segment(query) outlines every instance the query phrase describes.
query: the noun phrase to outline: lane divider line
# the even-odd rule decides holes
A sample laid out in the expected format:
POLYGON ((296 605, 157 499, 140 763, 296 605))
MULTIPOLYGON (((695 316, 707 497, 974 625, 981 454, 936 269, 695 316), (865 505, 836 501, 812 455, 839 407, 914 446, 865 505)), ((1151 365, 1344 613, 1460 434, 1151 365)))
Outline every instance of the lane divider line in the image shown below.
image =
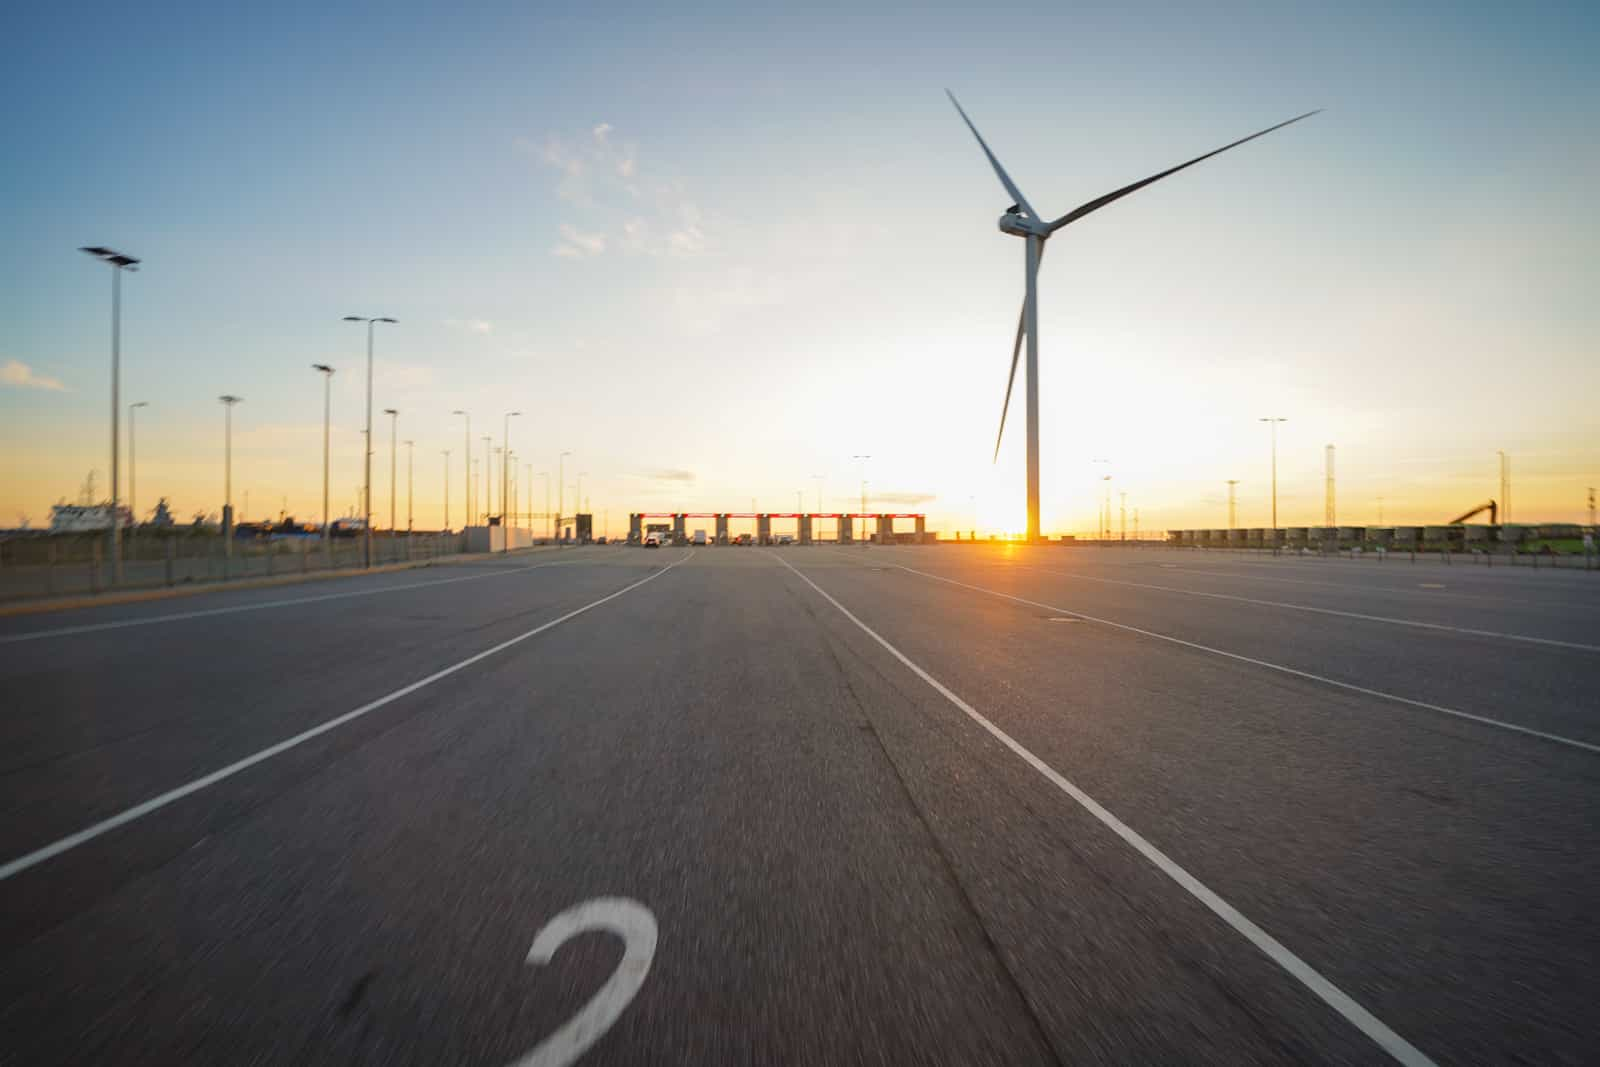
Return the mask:
POLYGON ((222 781, 288 750, 342 726, 596 608, 658 578, 694 555, 692 551, 666 567, 603 597, 361 706, 148 800, 36 850, 0 865, 0 882, 43 862, 222 781))
POLYGON ((0 645, 148 625, 300 605, 450 584, 525 572, 531 570, 582 562, 582 560, 560 560, 451 578, 366 589, 183 612, 5 635, 0 635, 0 645))
POLYGON ((901 652, 798 569, 779 557, 783 564, 906 667, 1074 801, 1330 1007, 1400 1063, 1412 1067, 1432 1067, 1432 1060, 1138 833, 1030 751, 901 652))
POLYGON ((1362 686, 1144 629, 1033 600, 973 585, 933 573, 898 565, 898 569, 966 589, 1033 607, 1041 608, 1138 635, 1163 641, 1333 687, 1437 713, 1599 754, 1600 745, 1503 721, 1362 686))
POLYGON ((1018 564, 1049 574, 1070 579, 1133 587, 1244 603, 1409 627, 1538 644, 1590 652, 1600 652, 1600 646, 1532 636, 1431 623, 1422 621, 1381 616, 1320 607, 1264 600, 1235 595, 1062 572, 1030 564, 1018 564))

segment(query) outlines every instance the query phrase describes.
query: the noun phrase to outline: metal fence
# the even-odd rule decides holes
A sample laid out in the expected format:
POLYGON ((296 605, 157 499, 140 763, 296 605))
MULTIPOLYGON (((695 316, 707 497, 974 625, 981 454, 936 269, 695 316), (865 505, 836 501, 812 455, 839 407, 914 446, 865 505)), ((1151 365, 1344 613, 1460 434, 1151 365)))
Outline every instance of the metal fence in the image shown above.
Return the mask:
MULTIPOLYGON (((323 540, 313 537, 253 542, 235 540, 230 557, 225 540, 216 534, 135 534, 123 540, 123 577, 115 583, 105 535, 22 535, 0 539, 0 601, 143 589, 358 568, 364 564, 361 538, 323 540)), ((408 535, 373 533, 373 565, 423 561, 462 553, 466 538, 450 533, 408 535)))

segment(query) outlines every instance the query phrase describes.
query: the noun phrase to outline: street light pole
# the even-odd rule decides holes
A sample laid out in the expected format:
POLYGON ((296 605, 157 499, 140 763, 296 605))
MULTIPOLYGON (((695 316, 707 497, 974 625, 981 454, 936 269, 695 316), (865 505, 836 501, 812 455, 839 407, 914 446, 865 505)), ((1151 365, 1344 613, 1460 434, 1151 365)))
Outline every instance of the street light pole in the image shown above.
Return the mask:
POLYGON ((544 478, 545 514, 548 535, 553 539, 554 534, 553 517, 550 510, 550 476, 548 471, 544 472, 537 472, 536 476, 544 478))
POLYGON ((1269 423, 1271 430, 1271 503, 1272 525, 1275 531, 1278 527, 1276 488, 1276 430, 1277 424, 1288 421, 1286 417, 1261 417, 1257 421, 1269 423))
POLYGON ((396 532, 396 514, 397 438, 397 423, 398 409, 388 408, 383 412, 391 417, 391 520, 390 529, 392 538, 396 532))
POLYGON ((483 435, 484 449, 482 468, 484 498, 480 503, 483 509, 486 527, 493 508, 492 485, 492 461, 491 457, 492 441, 492 435, 483 435))
POLYGON ((233 538, 232 529, 231 480, 231 415, 232 407, 242 401, 242 397, 231 395, 223 395, 218 398, 225 405, 225 500, 223 514, 224 556, 231 559, 233 538))
POLYGON ((1103 527, 1103 540, 1109 541, 1110 537, 1109 485, 1112 476, 1108 474, 1103 477, 1103 493, 1102 512, 1104 516, 1103 527))
POLYGON ((366 396, 363 502, 364 567, 372 567, 372 536, 371 525, 372 513, 371 494, 372 424, 373 362, 374 328, 377 323, 397 324, 397 320, 389 317, 366 318, 355 316, 345 316, 343 321, 365 323, 367 327, 366 396))
POLYGON ((326 552, 331 553, 331 531, 329 509, 331 392, 331 379, 335 372, 334 368, 326 364, 312 364, 313 368, 324 376, 325 389, 324 418, 322 538, 326 552))
POLYGON ((1119 540, 1126 542, 1127 524, 1126 491, 1120 491, 1119 494, 1120 503, 1119 507, 1120 521, 1120 529, 1119 540))
POLYGON ((444 494, 443 498, 444 508, 444 516, 442 532, 448 533, 450 529, 449 518, 449 468, 450 450, 442 450, 441 454, 444 458, 444 494))
POLYGON ((564 516, 564 492, 565 488, 564 475, 564 458, 574 453, 570 451, 563 451, 558 458, 558 494, 556 522, 557 526, 557 538, 559 542, 560 525, 564 516))
POLYGON ((1228 485, 1228 527, 1231 529, 1236 527, 1236 500, 1235 487, 1240 480, 1234 479, 1229 479, 1226 484, 1228 485))
POLYGON ((110 541, 114 583, 120 584, 123 574, 121 551, 121 527, 118 507, 119 499, 120 331, 120 278, 125 270, 136 271, 141 260, 101 246, 89 246, 78 249, 112 267, 111 393, 111 460, 110 541))
POLYGON ((1510 482, 1509 459, 1505 451, 1497 451, 1500 461, 1500 499, 1499 517, 1501 524, 1508 524, 1510 520, 1510 482))
POLYGON ((147 400, 129 404, 129 509, 132 522, 130 537, 136 536, 138 523, 136 503, 136 409, 149 406, 147 400))
MULTIPOLYGON (((1096 541, 1108 537, 1108 529, 1109 517, 1103 505, 1097 515, 1097 526, 1096 541)), ((1106 458, 1095 458, 1089 461, 1093 464, 1103 465, 1109 467, 1110 460, 1106 458)))
MULTIPOLYGON (((866 463, 873 457, 867 454, 852 455, 853 459, 860 461, 861 465, 861 496, 860 509, 862 517, 862 534, 866 534, 867 494, 866 463)), ((868 542, 868 538, 863 536, 862 541, 864 547, 868 542)))
POLYGON ((521 411, 506 412, 504 419, 503 442, 504 453, 502 463, 501 524, 505 532, 503 540, 503 554, 509 551, 510 534, 507 520, 510 510, 507 506, 508 497, 509 475, 512 453, 509 446, 509 418, 521 416, 521 411))
POLYGON ((817 513, 823 513, 823 488, 824 475, 820 474, 815 474, 811 477, 817 482, 817 513))
POLYGON ((408 525, 407 530, 409 539, 413 530, 414 518, 414 440, 407 440, 405 443, 408 449, 408 525))
POLYGON ((470 414, 464 410, 455 410, 451 414, 463 416, 465 421, 464 453, 464 530, 472 524, 472 505, 473 479, 471 475, 471 453, 470 414))

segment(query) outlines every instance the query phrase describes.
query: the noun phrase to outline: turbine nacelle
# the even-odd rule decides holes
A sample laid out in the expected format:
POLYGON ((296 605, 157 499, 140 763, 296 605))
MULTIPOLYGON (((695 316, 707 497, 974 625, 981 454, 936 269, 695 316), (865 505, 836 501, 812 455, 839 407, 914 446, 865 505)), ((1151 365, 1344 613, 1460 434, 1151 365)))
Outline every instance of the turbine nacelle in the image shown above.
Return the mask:
POLYGON ((1031 236, 1046 238, 1050 233, 1049 225, 1042 221, 1023 214, 1013 209, 1008 211, 1000 217, 998 224, 1000 231, 1006 234, 1025 238, 1031 236))

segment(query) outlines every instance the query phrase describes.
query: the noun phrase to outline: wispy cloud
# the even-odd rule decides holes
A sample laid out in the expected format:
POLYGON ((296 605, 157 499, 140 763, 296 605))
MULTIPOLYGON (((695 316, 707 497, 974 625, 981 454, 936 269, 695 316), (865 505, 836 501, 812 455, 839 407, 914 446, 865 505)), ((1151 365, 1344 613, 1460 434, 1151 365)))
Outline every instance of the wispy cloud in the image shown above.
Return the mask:
POLYGON ((873 492, 872 499, 883 503, 892 504, 915 505, 928 503, 937 499, 937 494, 931 493, 905 492, 873 492))
POLYGON ((58 379, 37 374, 29 365, 13 359, 6 362, 0 369, 0 384, 10 387, 39 389, 49 391, 67 391, 67 387, 58 379))
POLYGON ((487 335, 492 333, 494 328, 493 323, 480 319, 460 319, 453 318, 445 320, 446 325, 453 328, 480 335, 487 335))
POLYGON ((552 251, 557 256, 576 258, 586 258, 603 254, 606 244, 606 239, 604 233, 587 233, 570 224, 563 223, 559 228, 562 240, 552 251))
POLYGON ((694 203, 686 201, 679 205, 679 227, 669 235, 669 244, 673 251, 681 253, 697 253, 705 247, 705 238, 701 225, 701 213, 694 203))
POLYGON ((654 480, 684 483, 693 483, 696 479, 696 475, 692 471, 680 469, 657 469, 646 472, 643 476, 654 480))
POLYGON ((549 135, 541 142, 519 137, 515 146, 558 174, 556 196, 588 211, 605 213, 603 222, 596 216, 585 220, 597 229, 590 234, 569 223, 562 226, 562 241, 551 250, 554 255, 583 259, 615 248, 626 254, 683 257, 698 255, 708 248, 707 230, 698 204, 686 194, 682 181, 670 176, 646 176, 639 162, 637 144, 618 137, 615 126, 602 121, 581 134, 549 135))

